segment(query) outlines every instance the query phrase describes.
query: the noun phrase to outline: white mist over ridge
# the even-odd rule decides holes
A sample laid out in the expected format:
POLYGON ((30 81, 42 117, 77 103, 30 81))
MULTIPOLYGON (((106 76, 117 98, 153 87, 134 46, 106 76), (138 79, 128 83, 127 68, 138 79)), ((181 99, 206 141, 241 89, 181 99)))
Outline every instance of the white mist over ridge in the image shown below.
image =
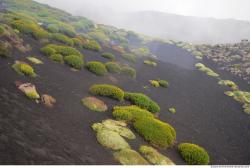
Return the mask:
POLYGON ((105 24, 136 31, 148 35, 161 38, 177 40, 198 43, 230 43, 237 42, 244 38, 250 39, 250 22, 246 21, 239 21, 234 19, 250 20, 250 12, 247 7, 250 6, 250 1, 246 0, 166 0, 148 0, 146 1, 140 0, 71 0, 70 2, 65 0, 35 0, 67 11, 75 15, 84 16, 97 22, 98 23, 105 24), (182 15, 191 15, 189 16, 180 16, 182 15), (225 19, 227 18, 234 18, 232 19, 225 19))

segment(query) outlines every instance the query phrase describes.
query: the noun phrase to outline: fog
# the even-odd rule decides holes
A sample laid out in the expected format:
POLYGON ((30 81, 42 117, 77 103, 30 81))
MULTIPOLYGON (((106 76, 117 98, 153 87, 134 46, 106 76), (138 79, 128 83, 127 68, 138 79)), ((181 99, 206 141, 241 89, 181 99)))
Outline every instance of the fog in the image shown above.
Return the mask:
POLYGON ((105 11, 109 10, 126 12, 127 11, 137 11, 152 10, 157 11, 177 14, 184 15, 202 17, 227 18, 231 18, 243 20, 250 20, 250 9, 249 11, 250 1, 248 0, 69 0, 71 1, 65 0, 36 0, 39 2, 46 3, 51 5, 65 10, 72 13, 76 13, 84 9, 88 8, 94 11, 101 10, 105 11), (92 9, 92 7, 96 7, 92 9))
POLYGON ((169 39, 193 42, 223 43, 230 42, 236 42, 244 38, 250 38, 250 22, 245 22, 250 20, 250 12, 249 8, 250 4, 250 0, 145 0, 70 0, 35 0, 39 2, 44 3, 64 10, 76 15, 84 16, 98 23, 116 26, 116 27, 130 29, 147 35, 169 39), (230 19, 244 20, 242 22, 230 19), (193 17, 186 17, 188 16, 195 16, 193 17))

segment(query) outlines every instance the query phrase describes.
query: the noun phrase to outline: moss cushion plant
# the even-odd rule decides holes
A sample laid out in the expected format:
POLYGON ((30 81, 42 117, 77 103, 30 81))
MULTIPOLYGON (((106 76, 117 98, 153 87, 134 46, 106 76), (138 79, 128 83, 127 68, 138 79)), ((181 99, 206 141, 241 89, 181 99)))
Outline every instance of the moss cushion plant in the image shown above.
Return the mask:
POLYGON ((206 150, 203 148, 195 144, 187 143, 181 143, 178 147, 178 149, 181 155, 186 162, 191 165, 205 165, 209 164, 210 159, 208 154, 206 150))

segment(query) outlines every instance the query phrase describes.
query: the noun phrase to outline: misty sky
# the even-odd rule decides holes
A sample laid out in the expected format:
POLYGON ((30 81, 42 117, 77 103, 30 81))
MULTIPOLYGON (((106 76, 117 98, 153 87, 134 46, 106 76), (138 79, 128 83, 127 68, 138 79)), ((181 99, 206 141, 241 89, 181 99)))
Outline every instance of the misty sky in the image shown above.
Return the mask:
POLYGON ((133 11, 152 10, 171 13, 185 15, 203 17, 226 18, 231 18, 243 20, 250 20, 250 0, 69 0, 36 0, 36 1, 49 4, 50 5, 65 10, 74 14, 78 11, 81 10, 81 6, 85 5, 89 5, 91 9, 91 7, 95 7, 109 10, 126 12, 127 11, 133 11))

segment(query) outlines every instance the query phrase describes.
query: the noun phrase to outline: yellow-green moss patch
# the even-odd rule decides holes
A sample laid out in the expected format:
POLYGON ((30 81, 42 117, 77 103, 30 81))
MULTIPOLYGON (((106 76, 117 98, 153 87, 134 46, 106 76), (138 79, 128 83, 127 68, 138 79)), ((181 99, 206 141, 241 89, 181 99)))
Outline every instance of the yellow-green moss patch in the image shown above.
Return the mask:
POLYGON ((88 108, 93 111, 99 112, 103 112, 107 111, 108 108, 106 104, 102 101, 94 97, 89 97, 82 99, 82 104, 88 108))
POLYGON ((133 150, 129 149, 124 149, 120 151, 114 153, 114 158, 118 161, 123 165, 149 165, 149 163, 137 152, 133 150))
POLYGON ((35 57, 29 56, 31 57, 26 57, 26 59, 27 59, 31 62, 35 64, 43 64, 43 62, 39 59, 35 57))
POLYGON ((173 161, 172 161, 167 157, 158 152, 157 150, 149 146, 141 146, 139 150, 139 152, 143 154, 146 159, 151 163, 155 165, 175 165, 173 161))

